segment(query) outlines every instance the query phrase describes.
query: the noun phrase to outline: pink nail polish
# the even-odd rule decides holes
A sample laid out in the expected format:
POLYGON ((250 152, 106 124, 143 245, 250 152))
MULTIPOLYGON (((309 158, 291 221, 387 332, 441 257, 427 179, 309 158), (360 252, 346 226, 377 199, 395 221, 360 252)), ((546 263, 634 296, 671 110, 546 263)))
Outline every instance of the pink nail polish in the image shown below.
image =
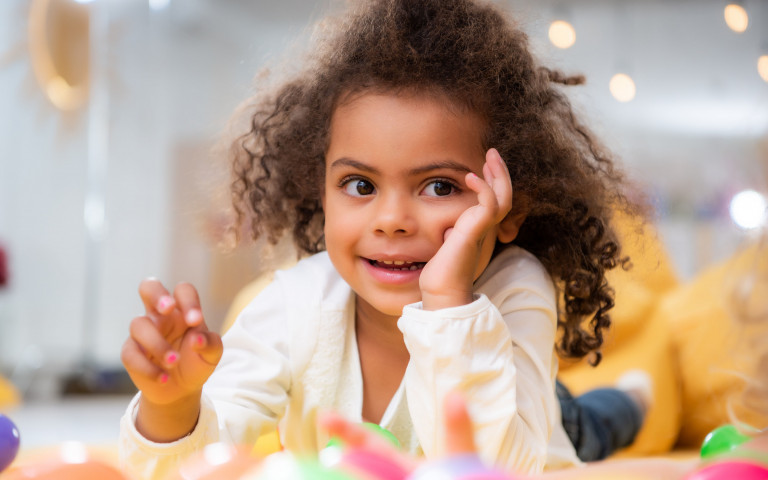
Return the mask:
POLYGON ((178 359, 178 356, 176 352, 168 352, 165 356, 165 362, 167 365, 171 365, 175 363, 178 359))
POLYGON ((205 342, 205 339, 203 335, 197 335, 196 340, 196 344, 199 346, 203 346, 205 342))
POLYGON ((159 378, 159 382, 162 384, 168 383, 167 382, 169 378, 168 374, 163 373, 159 378))
POLYGON ((158 310, 161 311, 165 311, 171 305, 172 301, 172 299, 168 296, 164 296, 159 299, 158 304, 158 310))

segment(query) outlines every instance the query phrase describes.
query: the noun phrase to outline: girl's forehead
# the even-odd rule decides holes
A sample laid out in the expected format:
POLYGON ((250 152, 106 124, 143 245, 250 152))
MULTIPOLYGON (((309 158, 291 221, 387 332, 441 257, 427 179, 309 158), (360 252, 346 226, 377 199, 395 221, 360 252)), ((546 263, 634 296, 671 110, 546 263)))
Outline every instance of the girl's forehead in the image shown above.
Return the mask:
POLYGON ((484 157, 483 139, 484 125, 479 116, 471 112, 457 112, 439 99, 409 95, 365 93, 338 106, 333 116, 326 160, 327 167, 332 169, 334 165, 377 164, 379 170, 387 170, 396 165, 412 167, 408 163, 423 164, 446 163, 450 161, 465 162, 473 171, 484 157), (337 163, 339 159, 353 160, 337 163))

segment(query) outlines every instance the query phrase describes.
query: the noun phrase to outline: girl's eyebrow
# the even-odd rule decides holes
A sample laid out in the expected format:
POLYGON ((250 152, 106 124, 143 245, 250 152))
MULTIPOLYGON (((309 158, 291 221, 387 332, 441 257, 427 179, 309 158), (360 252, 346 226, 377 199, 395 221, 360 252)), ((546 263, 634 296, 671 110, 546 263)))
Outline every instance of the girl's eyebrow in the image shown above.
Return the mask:
POLYGON ((410 174, 421 174, 436 170, 446 169, 453 170, 463 173, 471 173, 471 169, 465 165, 461 163, 455 161, 449 160, 440 161, 415 168, 409 171, 410 174))
MULTIPOLYGON (((462 163, 450 160, 444 160, 421 166, 411 169, 408 173, 412 175, 417 175, 426 173, 431 171, 445 169, 454 170, 463 173, 470 173, 472 170, 462 163)), ((342 166, 348 166, 374 174, 380 173, 378 169, 353 159, 346 157, 341 157, 330 164, 331 169, 342 166)))
POLYGON ((354 168, 375 174, 380 173, 377 169, 373 167, 353 159, 346 157, 342 157, 331 162, 330 169, 338 167, 346 166, 354 168))

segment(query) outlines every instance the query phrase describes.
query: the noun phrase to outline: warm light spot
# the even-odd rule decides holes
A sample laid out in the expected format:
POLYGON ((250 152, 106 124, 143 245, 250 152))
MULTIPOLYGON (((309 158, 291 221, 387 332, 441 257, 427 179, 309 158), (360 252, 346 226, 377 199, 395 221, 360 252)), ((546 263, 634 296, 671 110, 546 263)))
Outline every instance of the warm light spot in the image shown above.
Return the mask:
POLYGON ((59 452, 61 460, 65 463, 70 464, 82 464, 87 462, 89 456, 86 447, 83 443, 75 441, 68 441, 61 444, 59 452))
POLYGON ((730 29, 738 33, 744 32, 748 26, 748 15, 745 9, 741 5, 733 4, 728 4, 724 10, 724 17, 726 23, 730 29))
POLYGON ((746 229, 753 229, 762 226, 766 220, 766 210, 768 207, 768 203, 763 195, 753 190, 746 190, 735 194, 730 203, 729 213, 733 221, 740 227, 746 229))
POLYGON ((757 64, 757 69, 759 74, 764 81, 768 83, 768 55, 763 55, 759 57, 757 64))
POLYGON ((628 102, 635 98, 636 90, 635 84, 631 77, 622 73, 620 73, 613 76, 610 81, 609 86, 610 91, 616 100, 623 102, 628 102))
POLYGON ((172 0, 149 0, 149 6, 151 10, 156 11, 162 10, 167 8, 170 4, 172 0))
POLYGON ((575 43, 576 37, 575 30, 571 24, 565 21, 557 20, 550 25, 548 34, 551 42, 557 47, 563 49, 570 48, 575 43))

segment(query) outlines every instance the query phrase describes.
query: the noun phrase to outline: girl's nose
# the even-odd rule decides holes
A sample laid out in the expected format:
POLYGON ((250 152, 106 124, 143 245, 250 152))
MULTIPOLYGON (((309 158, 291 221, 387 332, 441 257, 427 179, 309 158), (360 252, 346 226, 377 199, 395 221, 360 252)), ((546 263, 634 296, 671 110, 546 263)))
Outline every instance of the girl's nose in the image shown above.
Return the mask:
POLYGON ((413 234, 417 228, 415 205, 412 205, 407 195, 397 194, 389 194, 391 195, 381 196, 377 199, 379 204, 374 215, 373 222, 374 229, 376 233, 392 237, 397 236, 405 236, 413 234))

